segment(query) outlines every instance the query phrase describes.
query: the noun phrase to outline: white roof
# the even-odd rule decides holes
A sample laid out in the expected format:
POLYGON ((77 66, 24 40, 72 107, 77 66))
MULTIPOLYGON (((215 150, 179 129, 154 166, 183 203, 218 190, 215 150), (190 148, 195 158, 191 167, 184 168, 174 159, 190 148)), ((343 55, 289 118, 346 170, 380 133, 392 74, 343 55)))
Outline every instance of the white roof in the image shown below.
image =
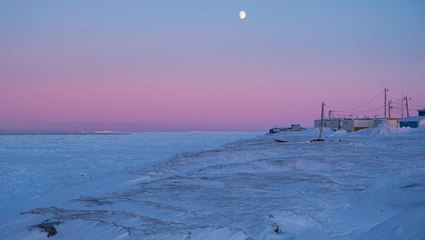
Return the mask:
POLYGON ((425 116, 411 116, 409 117, 407 117, 400 120, 403 122, 419 122, 425 119, 425 116))

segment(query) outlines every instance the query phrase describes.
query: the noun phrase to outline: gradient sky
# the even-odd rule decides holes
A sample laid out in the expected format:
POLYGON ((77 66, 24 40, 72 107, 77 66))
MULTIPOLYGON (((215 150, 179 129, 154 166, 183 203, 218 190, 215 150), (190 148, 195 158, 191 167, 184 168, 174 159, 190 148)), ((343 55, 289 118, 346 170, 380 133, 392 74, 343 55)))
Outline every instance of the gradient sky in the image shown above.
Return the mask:
MULTIPOLYGON (((389 99, 399 98, 403 93, 411 97, 412 109, 425 106, 425 1, 421 0, 328 0, 324 1, 282 0, 217 0, 211 1, 189 0, 112 1, 64 0, 0 0, 0 130, 65 131, 96 130, 139 131, 218 130, 261 130, 296 123, 312 127, 314 118, 319 118, 321 101, 325 101, 329 109, 348 109, 363 103, 385 88, 389 88, 389 99), (237 15, 243 8, 247 13, 247 18, 241 21, 237 15)), ((370 108, 383 106, 383 98, 366 106, 370 108)))

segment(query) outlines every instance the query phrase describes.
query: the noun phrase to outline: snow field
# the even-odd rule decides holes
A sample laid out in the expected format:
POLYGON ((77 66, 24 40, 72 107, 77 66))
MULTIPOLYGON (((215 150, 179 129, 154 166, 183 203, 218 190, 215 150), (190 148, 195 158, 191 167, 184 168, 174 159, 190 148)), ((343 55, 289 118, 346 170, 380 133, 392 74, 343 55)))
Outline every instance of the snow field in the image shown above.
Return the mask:
POLYGON ((258 239, 425 239, 425 153, 425 129, 396 129, 380 128, 351 133, 325 131, 327 142, 309 143, 315 133, 314 129, 302 132, 260 136, 252 139, 237 141, 212 150, 184 152, 138 170, 133 169, 129 175, 101 180, 89 187, 65 190, 70 196, 48 202, 41 198, 21 215, 16 215, 12 220, 4 222, 0 235, 1 239, 46 239, 46 234, 37 229, 27 229, 44 221, 61 223, 54 225, 58 232, 54 239, 258 239), (287 144, 276 142, 276 138, 288 140, 287 144))

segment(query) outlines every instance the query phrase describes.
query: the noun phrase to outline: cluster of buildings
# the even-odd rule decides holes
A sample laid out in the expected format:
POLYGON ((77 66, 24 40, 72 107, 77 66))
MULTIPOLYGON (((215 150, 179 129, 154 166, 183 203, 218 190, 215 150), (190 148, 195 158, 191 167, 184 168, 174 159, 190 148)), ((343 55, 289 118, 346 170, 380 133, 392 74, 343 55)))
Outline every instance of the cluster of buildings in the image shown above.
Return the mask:
POLYGON ((285 128, 278 128, 280 127, 273 128, 269 130, 269 134, 273 134, 281 132, 296 131, 302 131, 306 129, 299 124, 292 124, 291 127, 285 128))
MULTIPOLYGON (((425 125, 425 109, 420 109, 422 110, 418 110, 418 116, 414 116, 403 118, 337 118, 323 119, 323 128, 329 128, 333 130, 344 130, 348 132, 356 131, 367 128, 373 128, 385 123, 392 126, 397 127, 407 127, 416 128, 422 125, 425 125)), ((314 128, 321 128, 321 120, 314 120, 314 128)))

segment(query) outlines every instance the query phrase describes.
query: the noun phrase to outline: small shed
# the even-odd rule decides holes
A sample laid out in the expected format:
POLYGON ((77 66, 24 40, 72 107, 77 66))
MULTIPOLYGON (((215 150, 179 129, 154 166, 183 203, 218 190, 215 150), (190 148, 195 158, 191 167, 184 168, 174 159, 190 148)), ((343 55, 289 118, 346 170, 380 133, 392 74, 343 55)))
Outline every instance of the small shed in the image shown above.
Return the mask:
POLYGON ((425 108, 423 109, 418 110, 418 116, 425 116, 425 108))
MULTIPOLYGON (((325 128, 329 128, 333 130, 337 130, 340 129, 340 119, 324 119, 323 122, 323 127, 325 128)), ((320 128, 321 122, 321 120, 315 120, 314 123, 314 127, 316 128, 320 128)))
POLYGON ((400 127, 407 127, 416 128, 420 126, 425 125, 425 115, 423 116, 414 116, 403 118, 400 122, 400 127))
POLYGON ((354 120, 352 119, 344 119, 342 120, 341 121, 341 128, 346 131, 349 132, 353 132, 354 130, 354 120))
POLYGON ((354 123, 354 131, 358 131, 364 129, 373 127, 374 121, 373 119, 367 119, 359 118, 357 119, 353 119, 354 123))
POLYGON ((387 124, 393 127, 398 127, 400 123, 400 118, 387 118, 386 121, 387 124))
POLYGON ((341 128, 349 132, 357 131, 368 128, 373 128, 379 126, 379 125, 384 123, 386 121, 383 119, 379 119, 359 118, 355 118, 353 119, 345 119, 341 120, 341 128))

